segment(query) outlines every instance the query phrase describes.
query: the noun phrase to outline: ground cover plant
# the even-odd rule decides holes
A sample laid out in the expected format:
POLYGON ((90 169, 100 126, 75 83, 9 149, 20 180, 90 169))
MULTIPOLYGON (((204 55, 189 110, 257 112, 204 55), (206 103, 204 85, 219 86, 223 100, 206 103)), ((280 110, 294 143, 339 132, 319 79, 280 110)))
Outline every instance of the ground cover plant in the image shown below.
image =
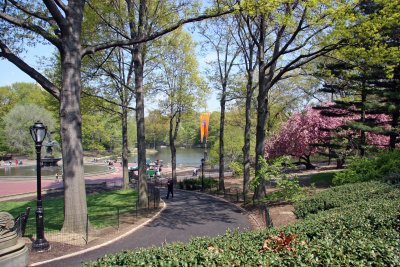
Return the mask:
MULTIPOLYGON (((102 192, 89 194, 87 199, 88 211, 88 215, 91 226, 98 228, 115 225, 118 214, 120 214, 134 211, 136 206, 137 191, 130 189, 126 190, 119 190, 102 192)), ((64 202, 63 198, 51 198, 42 200, 45 213, 45 231, 60 231, 63 225, 64 219, 64 202)), ((26 232, 28 235, 35 233, 35 218, 36 200, 29 201, 18 201, 0 202, 0 210, 3 211, 8 212, 14 216, 14 218, 25 212, 26 207, 31 207, 31 212, 28 220, 26 232)))
POLYGON ((95 262, 88 263, 84 266, 400 266, 400 191, 398 186, 383 184, 377 182, 353 184, 351 188, 345 186, 325 190, 331 191, 347 200, 333 208, 312 214, 307 214, 304 219, 292 225, 286 227, 244 232, 230 231, 223 236, 212 238, 196 238, 187 244, 172 244, 167 246, 131 251, 127 251, 113 255, 107 255, 95 262), (375 196, 360 198, 360 190, 366 196, 375 196), (377 195, 372 193, 373 187, 377 187, 377 195), (363 191, 365 187, 369 189, 363 191))

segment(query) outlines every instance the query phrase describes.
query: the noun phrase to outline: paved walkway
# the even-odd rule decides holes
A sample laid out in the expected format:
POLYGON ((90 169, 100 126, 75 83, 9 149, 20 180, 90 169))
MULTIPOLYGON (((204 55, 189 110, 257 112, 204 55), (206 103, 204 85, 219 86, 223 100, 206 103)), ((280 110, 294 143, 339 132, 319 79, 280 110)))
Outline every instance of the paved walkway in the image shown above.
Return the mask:
MULTIPOLYGON (((37 183, 35 177, 21 177, 1 178, 0 176, 0 199, 4 199, 8 197, 13 197, 23 194, 31 193, 36 195, 36 187, 37 183)), ((91 174, 85 175, 85 184, 97 184, 105 182, 109 186, 122 186, 123 181, 122 174, 122 168, 117 163, 112 170, 103 174, 91 174)), ((43 177, 41 182, 43 191, 46 192, 47 190, 63 188, 63 183, 61 179, 57 180, 55 178, 43 177)), ((181 167, 178 171, 177 179, 181 180, 191 176, 192 167, 181 167), (187 173, 187 175, 178 175, 183 173, 187 173)), ((163 170, 163 177, 168 177, 172 172, 170 167, 165 167, 163 170)), ((205 172, 205 176, 210 177, 218 177, 218 173, 205 172)), ((226 172, 226 175, 231 175, 231 172, 226 172)))
MULTIPOLYGON (((164 199, 167 206, 155 219, 148 224, 120 239, 115 242, 91 251, 83 252, 82 254, 60 259, 54 259, 50 262, 38 264, 40 266, 79 266, 82 261, 86 262, 91 261, 108 254, 144 247, 159 246, 175 242, 187 242, 192 238, 198 236, 215 236, 225 234, 228 229, 234 229, 245 230, 251 228, 250 222, 241 209, 232 204, 220 199, 204 194, 188 191, 176 190, 175 195, 173 199, 164 199)), ((165 190, 161 189, 162 197, 166 194, 165 190)))
MULTIPOLYGON (((0 178, 0 197, 12 196, 22 194, 32 193, 36 193, 36 189, 37 183, 35 177, 18 177, 14 178, 0 178)), ((111 171, 103 174, 95 175, 89 175, 85 176, 85 183, 89 184, 105 182, 115 184, 122 184, 122 168, 117 166, 111 171)), ((54 178, 50 179, 47 177, 43 177, 41 181, 42 185, 42 190, 57 189, 63 187, 63 183, 61 179, 57 181, 54 176, 54 178)))
MULTIPOLYGON (((107 254, 143 247, 158 246, 175 242, 187 242, 192 238, 198 236, 215 236, 225 234, 228 229, 238 229, 243 230, 252 228, 244 212, 234 205, 223 200, 204 194, 188 191, 176 190, 174 199, 163 199, 166 203, 166 208, 152 221, 148 224, 114 242, 104 246, 72 256, 67 256, 61 259, 54 259, 50 262, 39 264, 41 266, 79 266, 82 261, 89 261, 94 260, 107 254)), ((4 179, 0 180, 0 198, 13 195, 32 193, 36 193, 36 179, 17 179, 4 179)), ((122 183, 122 175, 120 166, 116 166, 114 172, 95 176, 85 177, 86 184, 105 182, 113 184, 122 183)), ((42 189, 49 189, 62 188, 62 182, 51 179, 44 179, 42 182, 42 189)), ((166 195, 165 189, 161 188, 162 197, 166 195)), ((190 172, 190 168, 184 171, 190 172)))

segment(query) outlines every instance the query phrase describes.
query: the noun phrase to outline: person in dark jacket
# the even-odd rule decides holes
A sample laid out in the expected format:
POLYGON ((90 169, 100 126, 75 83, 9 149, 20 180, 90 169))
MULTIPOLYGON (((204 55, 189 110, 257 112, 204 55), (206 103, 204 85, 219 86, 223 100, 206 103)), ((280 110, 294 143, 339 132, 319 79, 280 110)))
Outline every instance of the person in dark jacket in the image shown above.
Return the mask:
POLYGON ((168 189, 166 199, 168 199, 171 192, 172 199, 173 197, 173 180, 171 179, 169 179, 167 183, 167 191, 168 189))

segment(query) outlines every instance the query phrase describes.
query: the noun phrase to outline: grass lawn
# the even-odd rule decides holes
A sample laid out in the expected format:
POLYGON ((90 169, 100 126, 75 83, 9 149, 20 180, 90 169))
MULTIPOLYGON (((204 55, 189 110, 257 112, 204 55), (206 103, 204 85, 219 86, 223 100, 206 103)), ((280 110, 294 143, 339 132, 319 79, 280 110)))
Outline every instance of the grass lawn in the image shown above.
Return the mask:
MULTIPOLYGON (((135 211, 136 207, 137 191, 130 189, 126 190, 120 190, 96 193, 87 195, 87 200, 89 220, 92 226, 98 228, 116 224, 118 213, 125 213, 135 211)), ((57 231, 61 230, 64 219, 64 197, 56 198, 43 199, 43 204, 45 215, 45 231, 57 231)), ((36 200, 31 201, 18 201, 0 202, 0 211, 8 212, 14 216, 14 218, 20 214, 25 212, 26 207, 31 207, 31 209, 26 230, 27 235, 35 233, 35 222, 36 200)))

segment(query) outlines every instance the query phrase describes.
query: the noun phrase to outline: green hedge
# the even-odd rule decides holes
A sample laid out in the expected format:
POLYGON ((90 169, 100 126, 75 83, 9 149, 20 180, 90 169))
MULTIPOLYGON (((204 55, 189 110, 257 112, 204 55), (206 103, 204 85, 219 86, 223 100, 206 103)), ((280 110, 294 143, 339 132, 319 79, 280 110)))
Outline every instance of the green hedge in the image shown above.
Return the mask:
POLYGON ((207 189, 213 188, 217 187, 218 183, 218 181, 210 177, 204 177, 203 182, 201 178, 202 177, 198 178, 192 178, 186 179, 182 181, 178 182, 178 186, 180 189, 193 190, 197 190, 202 188, 202 181, 204 184, 204 188, 207 189))
MULTIPOLYGON (((95 262, 87 263, 86 266, 400 266, 400 200, 399 195, 393 199, 379 195, 375 198, 356 201, 349 204, 310 215, 295 224, 278 229, 273 228, 260 231, 238 232, 228 232, 225 236, 212 238, 197 238, 186 244, 174 244, 166 246, 119 253, 114 255, 107 255, 95 262)), ((398 192, 397 188, 393 187, 388 193, 398 192)), ((359 189, 363 188, 366 184, 358 184, 359 189)))
POLYGON ((379 153, 373 158, 354 158, 347 167, 347 169, 341 172, 336 173, 333 179, 333 184, 338 185, 349 183, 354 183, 373 180, 377 180, 390 181, 394 183, 400 182, 400 150, 395 150, 393 151, 383 151, 379 153))
POLYGON ((307 240, 307 244, 311 246, 306 250, 302 250, 303 254, 300 258, 314 258, 309 261, 309 265, 331 266, 400 266, 400 235, 399 231, 400 223, 400 198, 391 200, 378 198, 360 201, 337 208, 309 216, 302 222, 286 228, 286 230, 299 233, 302 239, 307 240))
POLYGON ((313 214, 321 211, 343 206, 349 203, 353 203, 364 200, 373 199, 394 199, 400 197, 400 186, 396 186, 376 181, 369 182, 343 185, 331 188, 306 199, 294 203, 295 211, 297 217, 302 218, 306 217, 309 214, 313 214))

